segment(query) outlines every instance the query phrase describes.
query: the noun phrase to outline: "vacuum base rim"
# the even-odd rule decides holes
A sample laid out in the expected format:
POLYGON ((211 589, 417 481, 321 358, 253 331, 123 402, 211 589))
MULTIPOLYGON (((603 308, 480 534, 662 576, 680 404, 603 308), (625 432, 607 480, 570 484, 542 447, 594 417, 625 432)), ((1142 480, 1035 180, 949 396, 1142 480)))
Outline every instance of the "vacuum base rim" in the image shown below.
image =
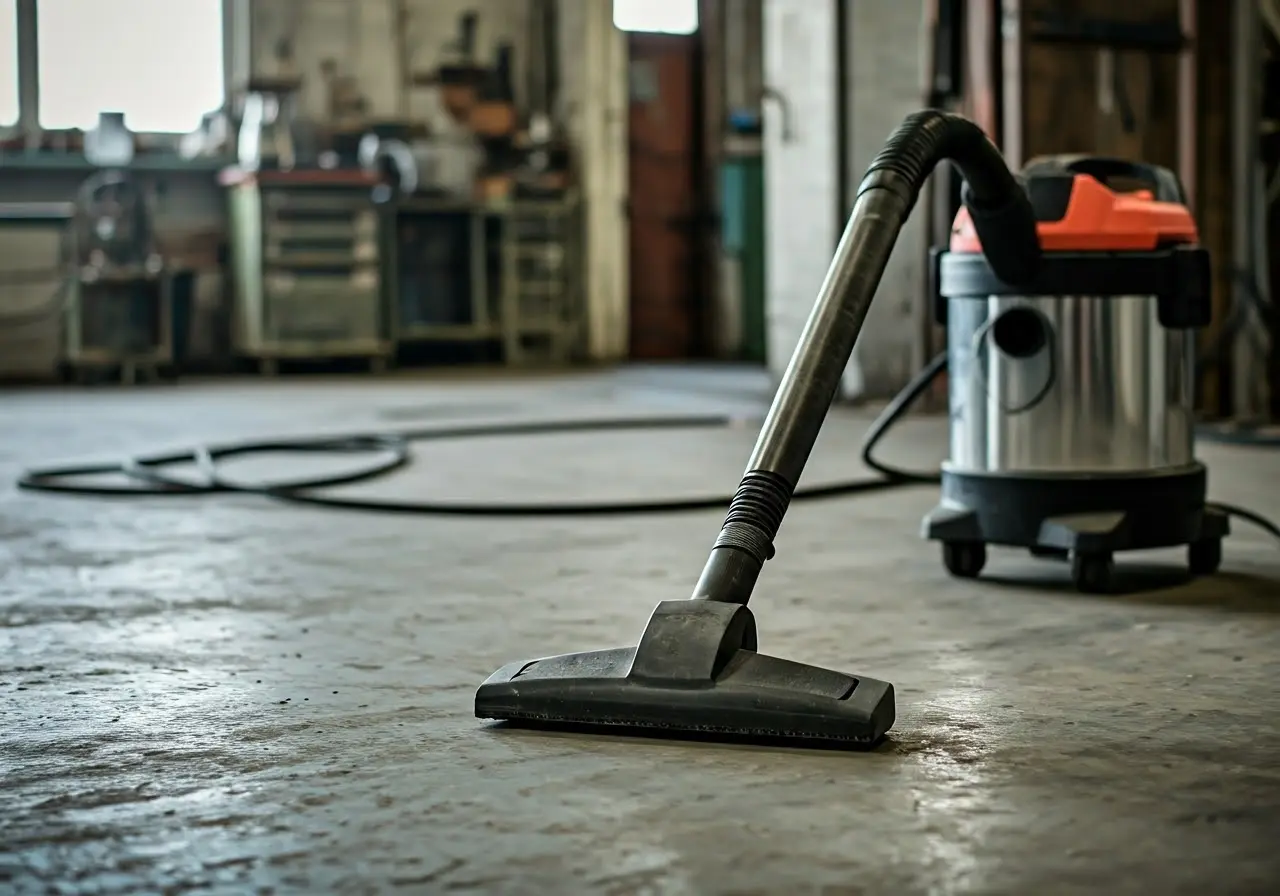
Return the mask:
POLYGON ((1228 516, 1207 504, 1207 471, 1201 463, 1185 467, 1134 474, 1087 474, 1058 475, 962 472, 943 467, 940 503, 923 519, 922 536, 929 540, 960 544, 978 544, 1100 554, 1191 545, 1220 540, 1230 532, 1228 516))

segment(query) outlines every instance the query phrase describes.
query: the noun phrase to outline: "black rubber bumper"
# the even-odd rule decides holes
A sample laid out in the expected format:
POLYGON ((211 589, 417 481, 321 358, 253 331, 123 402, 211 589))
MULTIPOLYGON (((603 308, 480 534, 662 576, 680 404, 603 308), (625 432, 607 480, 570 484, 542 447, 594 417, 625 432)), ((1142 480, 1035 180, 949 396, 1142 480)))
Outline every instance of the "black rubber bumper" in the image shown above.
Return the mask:
POLYGON ((1199 464, 1144 474, 1039 476, 942 471, 942 501, 924 520, 922 534, 926 539, 956 544, 985 544, 1099 554, 1186 545, 1222 539, 1230 530, 1227 516, 1206 507, 1207 475, 1203 465, 1199 464))

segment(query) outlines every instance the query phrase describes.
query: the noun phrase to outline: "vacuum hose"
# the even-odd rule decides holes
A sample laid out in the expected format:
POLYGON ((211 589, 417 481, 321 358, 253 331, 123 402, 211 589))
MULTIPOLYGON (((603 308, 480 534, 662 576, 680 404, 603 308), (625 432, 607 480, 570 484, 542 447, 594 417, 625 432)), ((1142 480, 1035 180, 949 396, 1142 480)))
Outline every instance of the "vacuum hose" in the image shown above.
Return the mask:
POLYGON ((994 272, 1009 284, 1023 283, 1035 276, 1040 256, 1035 216, 1028 196, 996 148, 973 122, 952 114, 928 110, 907 117, 874 160, 859 187, 854 207, 809 317, 770 408, 740 484, 692 597, 746 605, 765 562, 774 555, 773 543, 845 369, 896 240, 933 168, 945 158, 956 165, 966 181, 962 197, 994 272))

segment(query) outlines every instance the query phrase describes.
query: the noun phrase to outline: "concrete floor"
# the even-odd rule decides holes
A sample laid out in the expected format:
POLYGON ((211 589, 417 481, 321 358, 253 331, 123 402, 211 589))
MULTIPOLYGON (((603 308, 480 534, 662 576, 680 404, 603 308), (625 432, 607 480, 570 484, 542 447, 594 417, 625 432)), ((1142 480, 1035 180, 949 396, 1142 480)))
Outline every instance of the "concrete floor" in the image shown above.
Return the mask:
MULTIPOLYGON (((998 551, 980 582, 948 580, 934 547, 917 541, 918 520, 935 498, 926 488, 866 498, 793 507, 754 602, 764 651, 895 681, 900 712, 889 742, 865 755, 522 733, 490 728, 471 718, 473 688, 510 659, 633 642, 656 601, 687 596, 721 520, 717 511, 658 518, 519 521, 361 516, 285 506, 247 497, 112 502, 12 493, 0 494, 0 890, 22 893, 224 892, 761 893, 1280 893, 1280 552, 1269 538, 1242 525, 1227 544, 1224 574, 1187 585, 1178 552, 1135 558, 1124 570, 1131 597, 1086 597, 1069 590, 1062 566, 998 551)), ((633 374, 436 384, 393 379, 199 384, 129 390, 11 392, 0 396, 0 474, 7 482, 26 464, 244 436, 425 425, 494 418, 754 410, 753 397, 682 392, 676 379, 633 374)), ((607 497, 718 493, 735 485, 755 428, 424 445, 416 467, 368 493, 460 499, 607 497)), ((1280 453, 1206 446, 1214 495, 1280 518, 1280 453)), ((835 412, 805 481, 857 475, 856 448, 867 414, 835 412)), ((943 421, 913 419, 886 448, 898 462, 928 464, 939 459, 943 421)))

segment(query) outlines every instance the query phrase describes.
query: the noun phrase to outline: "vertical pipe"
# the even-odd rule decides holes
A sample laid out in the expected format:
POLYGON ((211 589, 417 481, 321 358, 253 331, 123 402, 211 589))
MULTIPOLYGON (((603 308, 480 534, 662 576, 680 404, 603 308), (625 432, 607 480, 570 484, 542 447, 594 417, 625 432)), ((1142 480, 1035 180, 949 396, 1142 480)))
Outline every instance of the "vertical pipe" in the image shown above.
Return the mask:
POLYGON ((1256 0, 1236 0, 1233 4, 1232 61, 1232 140, 1233 296, 1237 308, 1243 309, 1240 318, 1242 325, 1234 341, 1232 362, 1232 416, 1239 421, 1255 421, 1266 413, 1259 394, 1266 377, 1265 361, 1258 349, 1260 334, 1265 333, 1265 325, 1253 304, 1253 288, 1259 277, 1255 233, 1257 195, 1255 190, 1259 155, 1260 83, 1260 19, 1256 0))
POLYGON ((18 128, 25 136, 28 146, 32 146, 39 138, 40 131, 39 116, 39 80, 38 19, 37 0, 16 0, 16 10, 17 73, 19 96, 19 107, 18 128))
POLYGON ((1178 169, 1189 207, 1195 208, 1197 179, 1197 111, 1198 107, 1197 82, 1199 39, 1197 24, 1197 0, 1179 0, 1179 23, 1184 43, 1178 58, 1178 169))
POLYGON ((852 118, 853 86, 851 82, 851 50, 854 38, 851 26, 851 12, 847 4, 853 0, 831 0, 834 4, 835 58, 836 80, 835 99, 836 179, 836 189, 837 193, 835 234, 842 233, 853 205, 852 180, 856 175, 851 169, 854 163, 851 150, 852 140, 852 118))
POLYGON ((999 75, 1002 45, 1001 41, 999 0, 969 0, 964 5, 963 23, 964 35, 961 53, 963 75, 961 85, 962 107, 964 114, 980 126, 991 140, 999 147, 1002 143, 999 75))
POLYGON ((1024 163, 1025 139, 1023 96, 1023 63, 1025 54, 1022 3, 1018 0, 1001 0, 1002 72, 1002 125, 999 145, 1010 167, 1016 169, 1024 163))
POLYGON ((746 10, 735 4, 727 7, 724 0, 698 0, 698 14, 694 109, 702 124, 695 141, 700 186, 695 213, 701 225, 690 235, 696 242, 693 248, 697 262, 695 287, 702 298, 698 306, 696 345, 702 355, 717 356, 722 348, 716 335, 724 329, 720 291, 720 246, 718 222, 721 199, 719 192, 719 172, 723 156, 728 74, 726 70, 726 16, 742 16, 746 10))

